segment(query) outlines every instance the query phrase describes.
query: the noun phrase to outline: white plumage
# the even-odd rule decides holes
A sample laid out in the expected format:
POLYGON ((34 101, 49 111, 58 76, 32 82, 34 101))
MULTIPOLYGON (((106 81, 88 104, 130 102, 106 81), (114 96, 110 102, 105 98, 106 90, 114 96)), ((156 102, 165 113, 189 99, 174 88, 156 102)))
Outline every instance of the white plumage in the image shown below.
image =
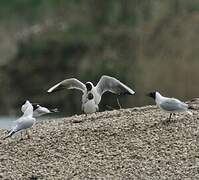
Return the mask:
POLYGON ((192 114, 191 110, 190 112, 190 107, 185 103, 175 98, 171 98, 162 96, 159 92, 155 91, 156 92, 152 92, 147 95, 151 97, 155 100, 155 101, 158 107, 164 111, 168 113, 170 113, 169 120, 170 120, 172 113, 185 112, 189 113, 191 116, 192 114))
POLYGON ((24 130, 25 130, 32 127, 35 122, 35 118, 33 118, 33 109, 32 105, 29 101, 25 101, 27 102, 22 106, 22 108, 24 112, 24 113, 20 118, 15 121, 11 129, 8 134, 4 139, 8 138, 9 137, 10 137, 17 132, 24 130))

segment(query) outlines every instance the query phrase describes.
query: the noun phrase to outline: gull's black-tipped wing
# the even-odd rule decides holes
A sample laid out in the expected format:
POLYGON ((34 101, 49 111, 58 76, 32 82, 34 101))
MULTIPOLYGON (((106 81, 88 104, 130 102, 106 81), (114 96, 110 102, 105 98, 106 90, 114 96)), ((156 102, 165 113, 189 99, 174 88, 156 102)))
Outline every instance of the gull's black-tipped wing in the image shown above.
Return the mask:
POLYGON ((115 78, 108 76, 104 76, 106 75, 102 76, 96 87, 99 94, 101 95, 107 91, 109 91, 115 94, 121 95, 125 94, 132 95, 136 93, 132 90, 132 89, 128 87, 124 84, 115 78))

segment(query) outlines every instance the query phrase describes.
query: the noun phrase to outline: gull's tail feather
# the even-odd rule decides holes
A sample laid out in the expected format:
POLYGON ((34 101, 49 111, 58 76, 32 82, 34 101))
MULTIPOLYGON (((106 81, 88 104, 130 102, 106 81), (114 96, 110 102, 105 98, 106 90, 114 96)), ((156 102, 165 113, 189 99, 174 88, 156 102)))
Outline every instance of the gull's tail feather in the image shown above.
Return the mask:
POLYGON ((12 136, 15 132, 13 131, 11 132, 5 137, 2 139, 4 140, 12 136))

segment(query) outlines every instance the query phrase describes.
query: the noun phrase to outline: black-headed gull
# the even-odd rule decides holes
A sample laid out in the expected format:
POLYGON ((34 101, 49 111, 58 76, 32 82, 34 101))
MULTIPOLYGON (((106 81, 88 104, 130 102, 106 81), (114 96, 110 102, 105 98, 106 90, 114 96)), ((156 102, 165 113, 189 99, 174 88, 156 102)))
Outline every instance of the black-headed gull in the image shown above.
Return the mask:
POLYGON ((36 118, 42 116, 46 114, 54 113, 58 112, 58 111, 57 107, 56 109, 49 109, 38 104, 33 104, 33 117, 36 118))
MULTIPOLYGON (((58 111, 57 107, 56 109, 49 109, 40 105, 37 103, 32 103, 33 109, 33 117, 36 118, 37 118, 46 114, 54 113, 58 112, 58 111)), ((21 110, 24 114, 24 107, 22 104, 21 110)))
POLYGON ((93 96, 93 99, 96 105, 98 106, 99 102, 100 103, 102 95, 106 92, 108 91, 118 95, 121 95, 126 94, 131 95, 135 94, 135 92, 124 84, 115 78, 109 76, 103 75, 96 86, 94 86, 92 82, 86 82, 85 84, 78 80, 74 78, 66 79, 60 82, 49 89, 48 92, 49 93, 55 92, 64 89, 77 89, 81 91, 82 91, 83 95, 82 96, 82 108, 83 110, 87 108, 84 107, 88 99, 88 95, 90 92, 93 96))
POLYGON ((89 114, 97 112, 99 109, 98 105, 96 103, 95 105, 94 97, 92 93, 89 93, 87 97, 87 101, 82 105, 82 110, 85 114, 89 114))
POLYGON ((191 107, 189 107, 189 105, 175 98, 171 98, 162 96, 159 92, 155 91, 150 93, 149 92, 148 96, 153 98, 155 101, 158 107, 164 111, 170 113, 169 119, 167 120, 170 120, 173 113, 184 112, 186 112, 190 114, 191 116, 192 114, 191 110, 190 112, 191 107))

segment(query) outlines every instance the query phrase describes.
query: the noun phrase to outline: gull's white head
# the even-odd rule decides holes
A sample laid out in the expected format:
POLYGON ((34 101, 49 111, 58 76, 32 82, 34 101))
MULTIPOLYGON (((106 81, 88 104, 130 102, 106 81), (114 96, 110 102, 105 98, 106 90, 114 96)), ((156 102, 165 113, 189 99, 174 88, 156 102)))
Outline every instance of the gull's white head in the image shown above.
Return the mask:
POLYGON ((86 82, 86 85, 85 83, 87 91, 91 91, 93 87, 94 87, 92 82, 86 82))
POLYGON ((33 113, 33 107, 31 103, 30 103, 27 99, 23 105, 22 104, 21 110, 24 114, 25 116, 28 115, 32 115, 33 113))

